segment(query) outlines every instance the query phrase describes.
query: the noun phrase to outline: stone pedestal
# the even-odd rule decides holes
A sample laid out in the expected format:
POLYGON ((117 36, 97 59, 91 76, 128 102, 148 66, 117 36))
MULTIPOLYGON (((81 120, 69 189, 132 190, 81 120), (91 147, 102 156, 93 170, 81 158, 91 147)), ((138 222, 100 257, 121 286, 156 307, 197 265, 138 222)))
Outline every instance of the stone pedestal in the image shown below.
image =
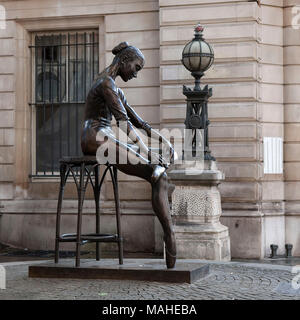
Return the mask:
POLYGON ((175 186, 175 189, 172 195, 172 216, 176 238, 177 252, 177 258, 182 259, 201 259, 227 261, 231 259, 230 250, 230 242, 228 228, 220 223, 219 219, 222 212, 220 194, 217 186, 224 178, 224 174, 217 169, 215 161, 206 160, 204 161, 185 161, 181 164, 175 164, 168 170, 168 175, 175 186))

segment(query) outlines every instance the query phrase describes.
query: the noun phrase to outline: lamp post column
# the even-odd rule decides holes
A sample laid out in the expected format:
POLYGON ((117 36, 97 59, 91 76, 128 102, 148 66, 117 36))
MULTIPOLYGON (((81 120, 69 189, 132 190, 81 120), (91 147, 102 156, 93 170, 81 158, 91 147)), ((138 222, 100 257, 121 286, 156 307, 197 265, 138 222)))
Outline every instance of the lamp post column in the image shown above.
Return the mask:
POLYGON ((184 47, 182 62, 195 79, 195 85, 193 89, 183 86, 183 93, 186 97, 187 106, 185 124, 185 146, 182 158, 175 162, 169 169, 168 175, 175 186, 172 196, 172 213, 177 249, 177 257, 183 259, 196 259, 219 260, 227 261, 231 259, 228 228, 220 223, 221 210, 221 199, 218 186, 224 178, 224 174, 217 167, 216 162, 209 149, 208 136, 208 127, 209 123, 207 109, 208 98, 212 96, 212 89, 207 86, 201 89, 200 80, 204 73, 212 64, 214 55, 211 46, 205 42, 202 35, 203 27, 198 25, 195 30, 195 38, 184 47))

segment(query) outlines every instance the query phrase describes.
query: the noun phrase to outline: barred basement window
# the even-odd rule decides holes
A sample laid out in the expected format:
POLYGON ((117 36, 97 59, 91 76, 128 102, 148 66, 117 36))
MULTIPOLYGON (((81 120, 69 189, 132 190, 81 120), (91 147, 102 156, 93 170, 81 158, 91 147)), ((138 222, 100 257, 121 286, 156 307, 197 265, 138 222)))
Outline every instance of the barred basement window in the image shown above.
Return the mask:
POLYGON ((33 176, 57 176, 59 169, 59 159, 64 156, 81 156, 80 137, 82 124, 85 99, 89 89, 99 69, 98 31, 83 31, 66 33, 38 34, 34 35, 34 45, 30 47, 32 51, 32 64, 34 68, 33 91, 34 102, 30 103, 33 107, 34 136, 33 147, 33 169, 33 176))

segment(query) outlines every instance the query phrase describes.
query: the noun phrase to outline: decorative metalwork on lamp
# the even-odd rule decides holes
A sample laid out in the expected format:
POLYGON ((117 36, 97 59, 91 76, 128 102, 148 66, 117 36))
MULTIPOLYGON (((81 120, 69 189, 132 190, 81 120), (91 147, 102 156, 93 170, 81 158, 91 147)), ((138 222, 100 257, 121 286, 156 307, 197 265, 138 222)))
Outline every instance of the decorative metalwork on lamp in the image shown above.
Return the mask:
MULTIPOLYGON (((185 124, 187 129, 192 129, 192 137, 191 142, 192 146, 192 157, 196 157, 197 143, 197 137, 199 137, 199 130, 202 129, 204 135, 203 139, 204 145, 204 160, 216 160, 210 153, 208 142, 208 127, 209 123, 207 111, 207 104, 208 98, 212 96, 212 88, 208 88, 207 84, 202 90, 200 87, 200 80, 206 70, 208 70, 214 61, 214 53, 212 48, 204 39, 202 33, 204 29, 199 23, 195 29, 195 34, 194 39, 185 45, 182 54, 182 63, 195 79, 195 85, 193 90, 183 85, 183 93, 187 98, 187 107, 185 124)), ((185 160, 186 156, 184 156, 185 160)))

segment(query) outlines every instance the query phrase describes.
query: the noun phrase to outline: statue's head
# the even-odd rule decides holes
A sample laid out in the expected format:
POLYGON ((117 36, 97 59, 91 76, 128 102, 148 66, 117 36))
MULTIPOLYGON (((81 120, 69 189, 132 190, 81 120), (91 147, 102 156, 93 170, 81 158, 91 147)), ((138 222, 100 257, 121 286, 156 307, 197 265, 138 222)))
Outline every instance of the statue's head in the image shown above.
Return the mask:
POLYGON ((143 68, 145 61, 144 55, 142 53, 137 47, 131 46, 126 42, 122 42, 113 49, 112 52, 115 56, 112 64, 119 64, 119 70, 118 74, 122 79, 122 80, 126 82, 132 78, 137 77, 137 73, 143 68))

